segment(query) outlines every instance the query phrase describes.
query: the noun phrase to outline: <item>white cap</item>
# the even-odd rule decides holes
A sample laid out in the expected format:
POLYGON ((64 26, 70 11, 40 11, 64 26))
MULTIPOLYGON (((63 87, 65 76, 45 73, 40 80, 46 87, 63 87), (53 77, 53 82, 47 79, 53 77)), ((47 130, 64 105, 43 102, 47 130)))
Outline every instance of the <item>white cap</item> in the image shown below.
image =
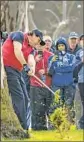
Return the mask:
POLYGON ((42 37, 44 38, 43 39, 44 41, 49 40, 52 42, 52 38, 50 36, 46 35, 42 37))

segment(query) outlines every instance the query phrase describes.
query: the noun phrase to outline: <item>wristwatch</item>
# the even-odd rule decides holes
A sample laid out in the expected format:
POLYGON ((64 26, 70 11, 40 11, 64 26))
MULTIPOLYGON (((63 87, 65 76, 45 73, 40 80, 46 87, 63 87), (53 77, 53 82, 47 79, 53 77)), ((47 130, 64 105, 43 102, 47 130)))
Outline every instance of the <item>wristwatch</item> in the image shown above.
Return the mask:
POLYGON ((26 73, 27 73, 31 70, 30 69, 27 64, 23 64, 23 68, 26 73))

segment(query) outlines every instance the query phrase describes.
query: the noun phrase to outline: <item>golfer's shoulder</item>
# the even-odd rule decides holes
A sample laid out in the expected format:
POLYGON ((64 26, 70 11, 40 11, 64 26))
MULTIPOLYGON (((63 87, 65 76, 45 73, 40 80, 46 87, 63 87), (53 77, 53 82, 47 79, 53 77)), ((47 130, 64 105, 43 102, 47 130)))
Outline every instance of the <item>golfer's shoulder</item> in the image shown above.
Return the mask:
POLYGON ((11 41, 17 41, 21 43, 22 43, 24 39, 24 35, 23 32, 19 31, 15 31, 15 32, 10 33, 9 37, 13 40, 11 41))

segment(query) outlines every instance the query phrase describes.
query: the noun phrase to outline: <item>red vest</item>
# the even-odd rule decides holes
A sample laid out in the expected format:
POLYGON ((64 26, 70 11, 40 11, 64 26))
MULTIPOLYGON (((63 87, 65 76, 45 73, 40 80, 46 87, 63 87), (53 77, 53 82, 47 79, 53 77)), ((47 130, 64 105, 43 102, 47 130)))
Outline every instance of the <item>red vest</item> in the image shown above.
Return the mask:
MULTIPOLYGON (((38 72, 40 69, 44 69, 46 74, 48 67, 48 59, 52 54, 52 53, 46 50, 46 51, 43 52, 43 57, 36 65, 35 73, 36 71, 35 75, 40 79, 40 76, 38 72)), ((30 80, 30 84, 33 86, 41 86, 42 87, 43 86, 38 80, 33 77, 31 77, 30 80)), ((51 77, 50 77, 46 75, 46 77, 45 84, 49 86, 51 85, 51 77)))
MULTIPOLYGON (((18 59, 15 57, 13 43, 11 39, 9 37, 4 43, 2 47, 2 50, 3 62, 5 66, 9 66, 14 68, 20 71, 21 71, 23 67, 22 66, 18 59)), ((33 50, 33 49, 28 43, 28 41, 26 37, 27 37, 26 33, 24 36, 24 40, 22 44, 22 50, 24 57, 26 60, 27 62, 28 56, 33 50)))

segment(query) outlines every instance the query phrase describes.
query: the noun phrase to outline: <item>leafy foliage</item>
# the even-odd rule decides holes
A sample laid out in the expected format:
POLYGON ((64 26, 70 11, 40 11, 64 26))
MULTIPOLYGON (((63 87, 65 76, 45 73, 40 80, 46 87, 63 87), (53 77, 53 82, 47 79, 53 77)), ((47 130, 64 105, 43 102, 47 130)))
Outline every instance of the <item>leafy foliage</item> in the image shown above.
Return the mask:
POLYGON ((56 128, 56 129, 61 130, 61 131, 70 129, 70 124, 67 119, 67 114, 65 108, 60 108, 62 107, 55 109, 54 113, 51 114, 50 119, 52 123, 53 123, 56 128))
MULTIPOLYGON (((59 107, 57 107, 53 112, 52 114, 51 112, 50 119, 50 120, 54 126, 60 133, 62 137, 63 137, 61 132, 64 131, 68 131, 70 128, 70 122, 68 120, 68 116, 67 109, 64 105, 63 107, 61 106, 59 107)), ((57 90, 55 93, 54 100, 52 106, 55 105, 55 107, 57 103, 57 106, 60 102, 60 90, 57 90)), ((61 103, 62 105, 62 102, 61 103)))

